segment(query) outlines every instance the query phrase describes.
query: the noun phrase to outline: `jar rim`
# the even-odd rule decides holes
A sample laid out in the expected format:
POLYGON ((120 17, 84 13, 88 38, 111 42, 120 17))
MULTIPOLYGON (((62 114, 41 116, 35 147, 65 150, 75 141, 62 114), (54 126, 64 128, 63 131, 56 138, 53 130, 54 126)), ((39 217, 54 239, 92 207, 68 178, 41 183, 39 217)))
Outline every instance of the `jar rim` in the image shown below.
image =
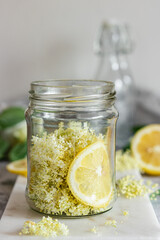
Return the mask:
POLYGON ((81 93, 83 88, 83 94, 88 93, 86 92, 93 94, 100 93, 106 93, 113 92, 115 87, 114 83, 110 81, 98 80, 88 80, 64 79, 48 79, 50 80, 33 81, 31 84, 31 88, 30 93, 41 94, 55 94, 57 93, 56 90, 59 89, 63 91, 64 88, 67 92, 68 91, 71 89, 72 89, 72 94, 75 89, 81 89, 81 93), (55 91, 52 91, 52 89, 55 89, 55 91), (88 90, 92 90, 90 91, 88 92, 88 90))
POLYGON ((31 100, 36 101, 36 104, 40 105, 45 104, 52 106, 56 104, 57 106, 66 104, 70 107, 74 105, 76 106, 89 105, 95 106, 96 104, 100 105, 106 103, 110 105, 114 104, 115 98, 115 86, 113 82, 101 80, 89 80, 61 79, 56 79, 54 80, 49 80, 35 81, 31 83, 31 90, 29 91, 31 100))
POLYGON ((85 79, 87 80, 83 79, 49 79, 45 80, 39 80, 31 82, 31 87, 37 86, 46 87, 62 88, 77 87, 83 87, 83 86, 91 88, 96 88, 94 87, 98 88, 103 86, 114 87, 114 83, 110 81, 100 80, 85 79), (63 86, 59 85, 56 86, 55 84, 53 86, 52 83, 60 83, 61 82, 73 82, 73 84, 71 85, 67 85, 63 86), (97 87, 96 85, 85 85, 87 84, 81 85, 76 85, 77 82, 82 83, 82 82, 85 83, 97 83, 97 87))

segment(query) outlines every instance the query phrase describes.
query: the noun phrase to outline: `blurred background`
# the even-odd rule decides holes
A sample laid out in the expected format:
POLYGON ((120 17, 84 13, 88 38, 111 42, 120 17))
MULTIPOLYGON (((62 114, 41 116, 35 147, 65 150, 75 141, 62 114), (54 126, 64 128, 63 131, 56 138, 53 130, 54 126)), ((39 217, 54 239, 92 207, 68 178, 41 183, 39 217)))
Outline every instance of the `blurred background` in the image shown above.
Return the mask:
POLYGON ((93 43, 97 35, 98 29, 103 21, 109 19, 116 19, 127 22, 131 27, 131 33, 136 44, 135 49, 129 59, 136 86, 140 89, 148 90, 157 95, 159 94, 160 83, 159 74, 160 31, 159 27, 160 17, 159 11, 160 7, 160 0, 133 0, 135 1, 122 0, 118 1, 114 0, 83 0, 79 1, 75 0, 13 0, 0 0, 0 86, 0 102, 12 100, 27 97, 30 81, 51 78, 93 78, 97 67, 98 57, 94 54, 93 47, 93 43))

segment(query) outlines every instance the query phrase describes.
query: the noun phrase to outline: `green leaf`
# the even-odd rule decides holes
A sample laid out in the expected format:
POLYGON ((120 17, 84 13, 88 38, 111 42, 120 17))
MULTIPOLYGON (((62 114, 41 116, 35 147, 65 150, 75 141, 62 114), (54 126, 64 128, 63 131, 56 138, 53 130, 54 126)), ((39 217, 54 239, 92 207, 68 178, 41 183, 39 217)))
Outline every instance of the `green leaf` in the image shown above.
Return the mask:
POLYGON ((0 159, 4 158, 4 157, 6 153, 9 148, 10 145, 9 142, 8 143, 5 139, 4 141, 0 136, 0 159))
POLYGON ((27 154, 27 143, 25 142, 23 143, 19 143, 14 146, 9 153, 9 158, 12 162, 13 161, 25 158, 27 154))
POLYGON ((133 133, 134 134, 139 130, 145 126, 147 125, 135 125, 135 127, 134 125, 132 129, 133 133))
POLYGON ((0 130, 2 130, 15 125, 16 124, 24 120, 24 109, 20 107, 10 107, 4 110, 0 113, 0 130))
POLYGON ((126 150, 130 150, 131 145, 130 142, 125 146, 123 148, 123 152, 128 151, 126 150))

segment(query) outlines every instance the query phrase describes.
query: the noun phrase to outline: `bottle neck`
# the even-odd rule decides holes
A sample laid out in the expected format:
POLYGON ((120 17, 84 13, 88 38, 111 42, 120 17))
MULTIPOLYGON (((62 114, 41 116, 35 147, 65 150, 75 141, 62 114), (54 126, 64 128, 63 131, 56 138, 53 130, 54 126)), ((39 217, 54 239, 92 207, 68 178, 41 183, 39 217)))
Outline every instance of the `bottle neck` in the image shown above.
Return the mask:
POLYGON ((127 75, 131 76, 131 74, 129 66, 128 56, 126 53, 108 52, 104 52, 106 53, 101 53, 101 55, 99 57, 99 65, 96 74, 96 79, 113 81, 114 82, 118 79, 120 78, 121 80, 123 79, 125 75, 127 75))
POLYGON ((119 64, 120 70, 124 72, 129 71, 130 71, 129 64, 128 55, 126 54, 120 53, 122 54, 118 54, 117 56, 119 64))
POLYGON ((112 81, 114 82, 117 80, 123 81, 125 75, 131 76, 128 59, 128 55, 132 50, 132 45, 133 45, 132 41, 130 37, 130 33, 129 29, 127 25, 122 23, 118 23, 106 22, 108 23, 103 23, 100 29, 98 36, 97 41, 95 41, 95 52, 100 55, 99 65, 96 74, 96 79, 112 81))

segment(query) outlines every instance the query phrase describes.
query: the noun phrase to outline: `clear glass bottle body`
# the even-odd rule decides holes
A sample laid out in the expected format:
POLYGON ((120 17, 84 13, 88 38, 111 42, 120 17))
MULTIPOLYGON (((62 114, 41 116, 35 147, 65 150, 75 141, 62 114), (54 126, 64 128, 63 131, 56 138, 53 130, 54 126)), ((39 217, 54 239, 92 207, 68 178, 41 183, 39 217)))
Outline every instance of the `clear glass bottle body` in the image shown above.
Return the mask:
POLYGON ((135 88, 131 71, 130 71, 128 59, 128 53, 130 53, 132 49, 132 43, 129 34, 127 25, 116 24, 103 24, 101 28, 100 36, 96 44, 96 51, 99 55, 100 59, 99 60, 99 64, 95 75, 95 79, 99 79, 108 81, 112 81, 115 83, 116 95, 117 97, 116 106, 120 114, 117 126, 117 147, 120 148, 124 147, 127 144, 132 133, 133 121, 133 116, 135 108, 135 88))
POLYGON ((115 97, 114 86, 110 83, 93 81, 73 80, 55 80, 44 82, 33 82, 31 86, 29 107, 26 111, 26 118, 28 130, 28 172, 26 192, 26 197, 29 204, 32 208, 40 212, 65 217, 77 217, 101 213, 111 208, 116 197, 115 178, 115 127, 118 114, 114 106, 115 97), (104 185, 101 190, 92 183, 96 178, 99 182, 100 186, 104 185), (86 178, 85 182, 82 181, 81 177, 86 178), (92 158, 90 154, 95 154, 92 158))

